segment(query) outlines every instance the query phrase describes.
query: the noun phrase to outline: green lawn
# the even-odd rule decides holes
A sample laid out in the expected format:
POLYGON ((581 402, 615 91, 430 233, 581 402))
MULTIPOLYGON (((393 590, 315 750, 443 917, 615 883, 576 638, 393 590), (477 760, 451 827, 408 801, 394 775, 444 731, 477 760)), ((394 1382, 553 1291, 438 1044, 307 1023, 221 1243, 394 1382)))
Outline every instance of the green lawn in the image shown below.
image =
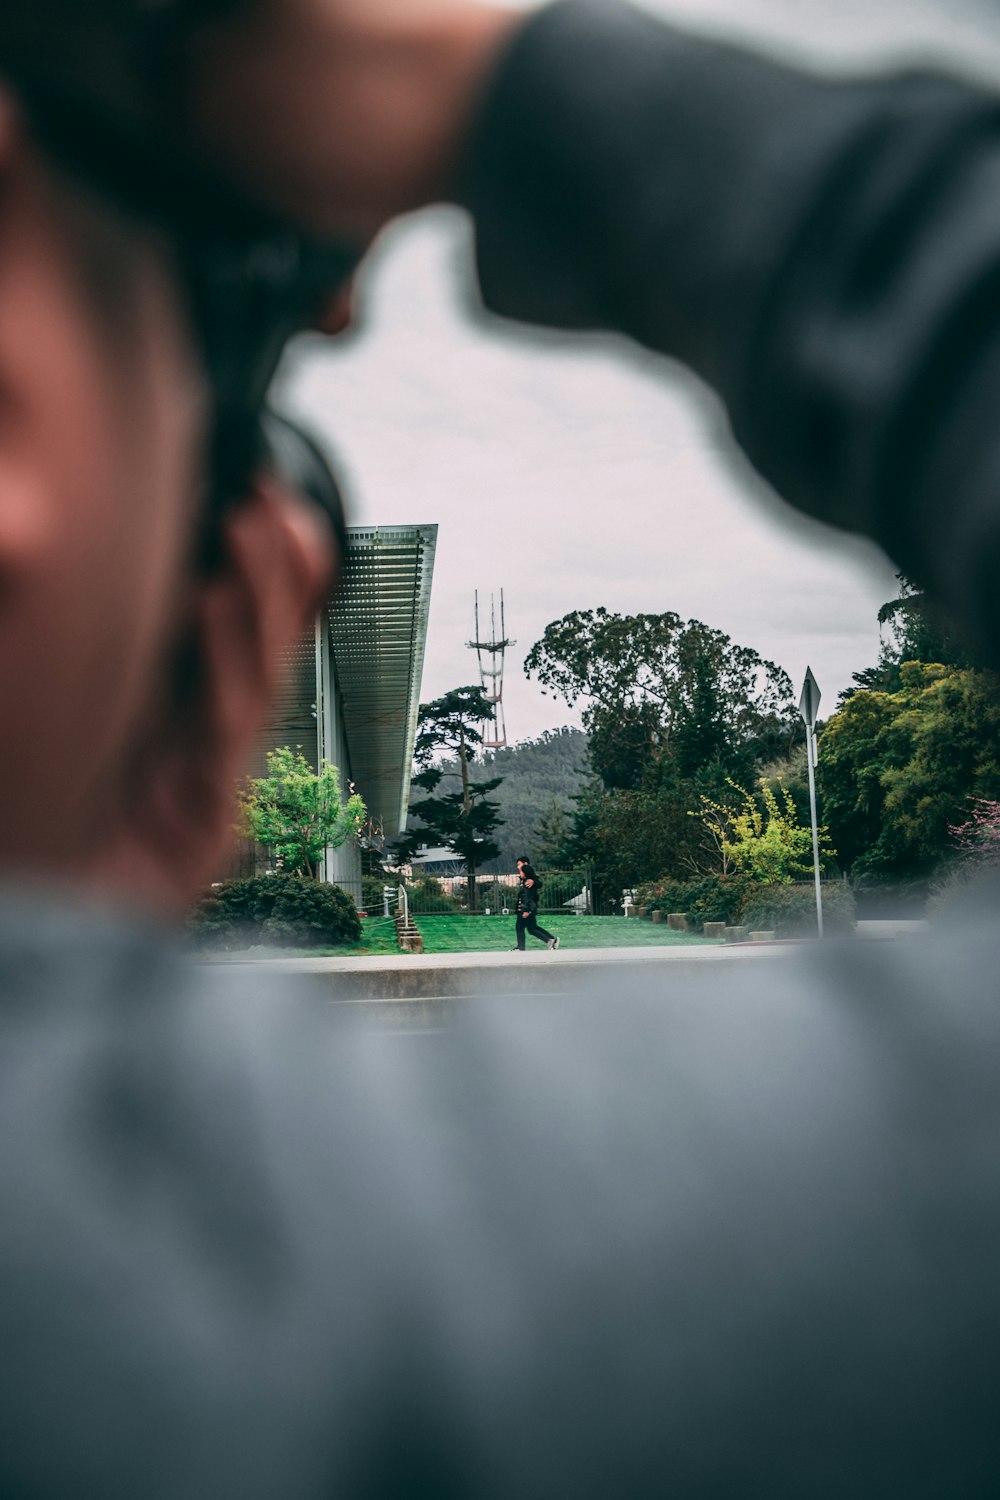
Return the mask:
POLYGON ((362 942, 358 948, 328 950, 331 954, 340 953, 350 953, 380 955, 398 953, 395 924, 393 918, 377 917, 361 918, 362 942))
MULTIPOLYGON (((705 939, 671 931, 667 926, 621 917, 592 917, 559 915, 540 917, 540 924, 559 937, 562 949, 601 947, 606 948, 701 944, 705 939)), ((423 938, 425 953, 477 952, 510 950, 515 944, 515 920, 513 916, 418 916, 414 919, 423 938)), ((375 953, 395 952, 393 924, 382 917, 362 920, 363 934, 362 949, 375 953)), ((528 935, 528 947, 542 951, 542 945, 528 935)))
MULTIPOLYGON (((667 926, 623 917, 590 917, 559 914, 540 918, 541 924, 560 938, 562 952, 578 948, 619 948, 703 944, 705 938, 673 932, 667 926)), ((424 952, 431 954, 512 950, 515 943, 515 920, 513 916, 430 915, 416 917, 417 926, 424 940, 424 952)), ((398 953, 393 919, 362 918, 362 943, 332 948, 275 950, 270 956, 305 957, 381 956, 398 953)), ((229 961, 244 955, 201 953, 201 961, 229 961)), ((542 945, 528 936, 528 950, 544 951, 542 945)))

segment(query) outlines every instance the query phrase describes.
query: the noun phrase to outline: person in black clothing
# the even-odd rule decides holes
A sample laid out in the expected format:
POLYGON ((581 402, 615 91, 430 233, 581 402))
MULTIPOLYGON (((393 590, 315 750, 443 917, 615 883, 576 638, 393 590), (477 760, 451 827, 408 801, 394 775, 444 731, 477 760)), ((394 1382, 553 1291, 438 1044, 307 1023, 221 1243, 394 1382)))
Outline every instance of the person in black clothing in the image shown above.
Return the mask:
POLYGON ((529 933, 540 941, 545 942, 550 951, 559 948, 559 939, 538 924, 537 915, 541 886, 541 881, 531 865, 527 856, 521 856, 516 860, 520 879, 516 907, 516 946, 518 951, 525 951, 525 932, 529 933))

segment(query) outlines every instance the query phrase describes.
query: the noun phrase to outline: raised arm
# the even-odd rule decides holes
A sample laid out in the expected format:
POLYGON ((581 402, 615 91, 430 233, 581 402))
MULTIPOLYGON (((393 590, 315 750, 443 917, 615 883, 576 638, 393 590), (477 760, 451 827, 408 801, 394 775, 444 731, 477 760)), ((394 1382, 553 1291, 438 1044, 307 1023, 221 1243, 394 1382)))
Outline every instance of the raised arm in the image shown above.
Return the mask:
POLYGON ((613 328, 687 363, 722 394, 740 444, 781 494, 804 511, 876 538, 899 565, 938 594, 988 643, 1000 641, 1000 423, 1000 100, 968 84, 923 75, 834 82, 687 35, 624 5, 565 0, 528 18, 459 0, 271 0, 253 25, 218 47, 204 118, 245 179, 315 227, 366 237, 393 214, 439 197, 457 197, 475 216, 481 283, 489 306, 511 317, 569 327, 613 328))

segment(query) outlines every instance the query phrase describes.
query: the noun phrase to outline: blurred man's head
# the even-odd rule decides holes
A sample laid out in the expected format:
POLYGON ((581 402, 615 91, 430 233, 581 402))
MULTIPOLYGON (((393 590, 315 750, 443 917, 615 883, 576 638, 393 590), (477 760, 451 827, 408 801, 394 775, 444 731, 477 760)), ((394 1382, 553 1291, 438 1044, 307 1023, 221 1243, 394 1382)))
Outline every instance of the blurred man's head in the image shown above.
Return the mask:
POLYGON ((150 181, 128 188, 131 150, 145 140, 141 111, 131 132, 125 119, 144 83, 131 62, 131 27, 159 8, 98 0, 6 0, 0 26, 0 704, 0 778, 4 787, 0 868, 124 884, 142 899, 178 901, 208 873, 225 833, 227 789, 264 710, 282 647, 317 600, 329 575, 332 547, 321 521, 266 483, 221 521, 210 574, 204 571, 206 514, 218 516, 238 473, 249 488, 253 417, 239 373, 257 379, 257 406, 287 328, 242 294, 240 254, 252 261, 253 242, 213 232, 214 255, 184 215, 199 199, 151 158, 150 181), (85 91, 100 84, 106 73, 108 109, 91 108, 85 91))

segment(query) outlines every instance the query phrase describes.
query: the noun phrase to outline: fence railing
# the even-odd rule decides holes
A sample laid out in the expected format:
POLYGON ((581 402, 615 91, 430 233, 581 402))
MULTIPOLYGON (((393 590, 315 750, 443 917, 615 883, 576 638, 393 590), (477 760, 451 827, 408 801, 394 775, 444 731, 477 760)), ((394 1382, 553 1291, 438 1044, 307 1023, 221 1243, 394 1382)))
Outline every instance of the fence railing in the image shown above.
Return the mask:
MULTIPOLYGON (((469 915, 468 884, 465 876, 425 878, 405 885, 405 896, 409 912, 416 918, 429 915, 469 915)), ((592 888, 588 870, 539 872, 541 883, 539 911, 550 914, 591 913, 593 909, 592 888)), ((476 915, 510 915, 515 911, 519 881, 517 873, 476 877, 476 915)), ((388 902, 390 916, 397 913, 399 887, 387 880, 384 887, 366 882, 367 905, 362 908, 371 915, 383 915, 388 902)))

